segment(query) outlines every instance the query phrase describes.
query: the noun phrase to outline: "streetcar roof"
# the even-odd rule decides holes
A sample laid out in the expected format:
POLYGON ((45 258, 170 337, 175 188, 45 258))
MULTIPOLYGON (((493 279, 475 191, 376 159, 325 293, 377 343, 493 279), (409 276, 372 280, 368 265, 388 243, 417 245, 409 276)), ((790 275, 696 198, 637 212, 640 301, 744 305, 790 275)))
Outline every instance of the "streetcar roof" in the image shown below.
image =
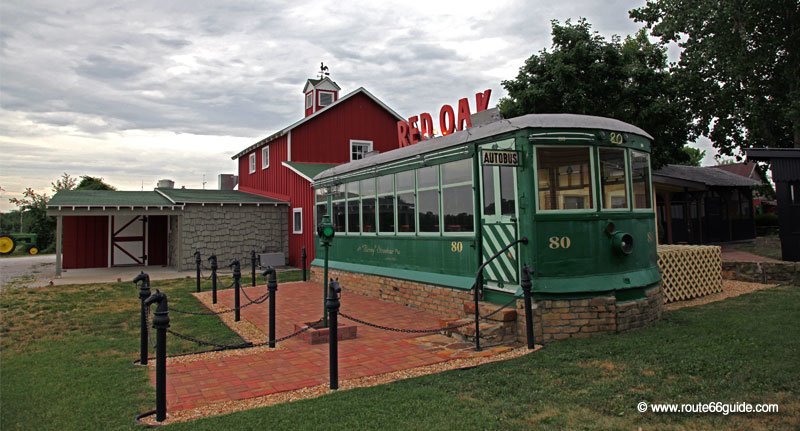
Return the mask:
POLYGON ((652 140, 652 136, 640 128, 618 120, 603 117, 572 114, 530 114, 523 116, 500 120, 447 135, 425 140, 417 144, 404 147, 336 166, 326 170, 315 176, 313 180, 318 181, 346 173, 380 165, 391 162, 437 151, 493 136, 520 129, 535 128, 590 129, 631 133, 645 137, 652 140))

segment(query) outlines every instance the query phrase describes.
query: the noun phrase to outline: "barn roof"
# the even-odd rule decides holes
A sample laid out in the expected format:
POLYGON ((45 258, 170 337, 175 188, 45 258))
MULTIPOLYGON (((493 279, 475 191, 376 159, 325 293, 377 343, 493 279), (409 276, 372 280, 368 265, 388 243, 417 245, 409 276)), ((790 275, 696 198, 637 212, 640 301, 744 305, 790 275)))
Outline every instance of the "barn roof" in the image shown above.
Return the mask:
POLYGON ((678 165, 667 165, 653 172, 654 182, 658 182, 657 177, 663 177, 695 182, 704 184, 708 186, 726 186, 730 187, 745 186, 756 186, 760 184, 758 181, 720 169, 715 169, 706 167, 702 167, 678 165))
POLYGON ((231 157, 232 161, 280 137, 285 135, 291 130, 316 118, 320 115, 330 111, 354 96, 358 94, 363 94, 374 101, 388 112, 399 120, 405 120, 400 115, 389 107, 368 91, 362 87, 359 88, 338 99, 334 102, 326 107, 294 123, 287 127, 264 138, 249 146, 231 157))
POLYGON ((505 119, 474 127, 447 135, 426 140, 422 143, 401 148, 340 165, 325 171, 315 177, 316 181, 365 168, 376 166, 398 160, 457 146, 488 137, 524 128, 559 128, 582 129, 596 129, 626 132, 646 137, 652 139, 650 135, 642 129, 618 120, 601 117, 571 114, 531 114, 513 118, 505 119))
POLYGON ((238 191, 230 190, 167 189, 159 188, 152 191, 121 191, 99 190, 62 190, 56 193, 47 204, 48 209, 58 209, 65 207, 97 208, 104 207, 121 207, 130 208, 165 207, 182 206, 186 204, 258 204, 287 204, 282 201, 238 191))

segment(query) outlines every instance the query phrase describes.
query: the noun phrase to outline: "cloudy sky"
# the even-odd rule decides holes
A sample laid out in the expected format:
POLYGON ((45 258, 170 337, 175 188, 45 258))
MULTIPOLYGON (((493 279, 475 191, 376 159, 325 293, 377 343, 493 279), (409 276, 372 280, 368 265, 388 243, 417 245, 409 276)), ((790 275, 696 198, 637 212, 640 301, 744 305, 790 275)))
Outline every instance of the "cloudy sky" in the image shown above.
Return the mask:
POLYGON ((402 115, 410 116, 492 87, 492 106, 504 94, 499 81, 513 78, 526 57, 550 45, 550 20, 585 17, 601 35, 628 35, 640 27, 628 18, 628 10, 641 5, 644 0, 496 1, 374 1, 302 2, 194 0, 190 2, 148 1, 125 2, 81 0, 60 1, 2 0, 0 7, 0 175, 0 211, 14 208, 7 201, 28 187, 49 192, 50 184, 63 172, 101 177, 121 190, 152 189, 159 178, 169 178, 188 188, 216 187, 217 174, 236 172, 230 156, 259 139, 302 117, 304 80, 315 76, 321 61, 329 65, 332 77, 346 93, 362 85, 402 115))

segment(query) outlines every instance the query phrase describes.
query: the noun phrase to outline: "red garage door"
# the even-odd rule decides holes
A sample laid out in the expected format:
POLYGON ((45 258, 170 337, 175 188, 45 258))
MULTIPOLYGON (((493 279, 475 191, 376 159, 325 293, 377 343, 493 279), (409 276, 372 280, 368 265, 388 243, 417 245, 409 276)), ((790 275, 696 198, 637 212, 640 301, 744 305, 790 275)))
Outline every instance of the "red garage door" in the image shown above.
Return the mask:
POLYGON ((108 216, 63 216, 63 269, 70 269, 87 268, 108 267, 108 216))

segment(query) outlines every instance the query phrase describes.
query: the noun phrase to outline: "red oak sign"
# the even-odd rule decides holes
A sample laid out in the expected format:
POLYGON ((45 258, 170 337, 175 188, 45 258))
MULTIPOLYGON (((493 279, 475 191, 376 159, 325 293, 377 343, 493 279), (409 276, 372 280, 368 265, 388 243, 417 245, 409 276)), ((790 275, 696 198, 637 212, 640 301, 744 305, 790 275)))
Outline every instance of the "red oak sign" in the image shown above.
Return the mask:
MULTIPOLYGON (((397 131, 400 147, 408 146, 433 137, 433 119, 430 113, 425 112, 415 116, 409 117, 408 121, 397 121, 397 131)), ((457 131, 464 130, 472 126, 470 117, 471 115, 469 104, 467 98, 463 98, 458 101, 458 110, 457 115, 452 106, 448 105, 443 105, 439 112, 439 129, 442 135, 447 135, 457 131)), ((484 111, 488 108, 489 100, 491 93, 491 88, 482 92, 476 93, 476 113, 484 111)))

